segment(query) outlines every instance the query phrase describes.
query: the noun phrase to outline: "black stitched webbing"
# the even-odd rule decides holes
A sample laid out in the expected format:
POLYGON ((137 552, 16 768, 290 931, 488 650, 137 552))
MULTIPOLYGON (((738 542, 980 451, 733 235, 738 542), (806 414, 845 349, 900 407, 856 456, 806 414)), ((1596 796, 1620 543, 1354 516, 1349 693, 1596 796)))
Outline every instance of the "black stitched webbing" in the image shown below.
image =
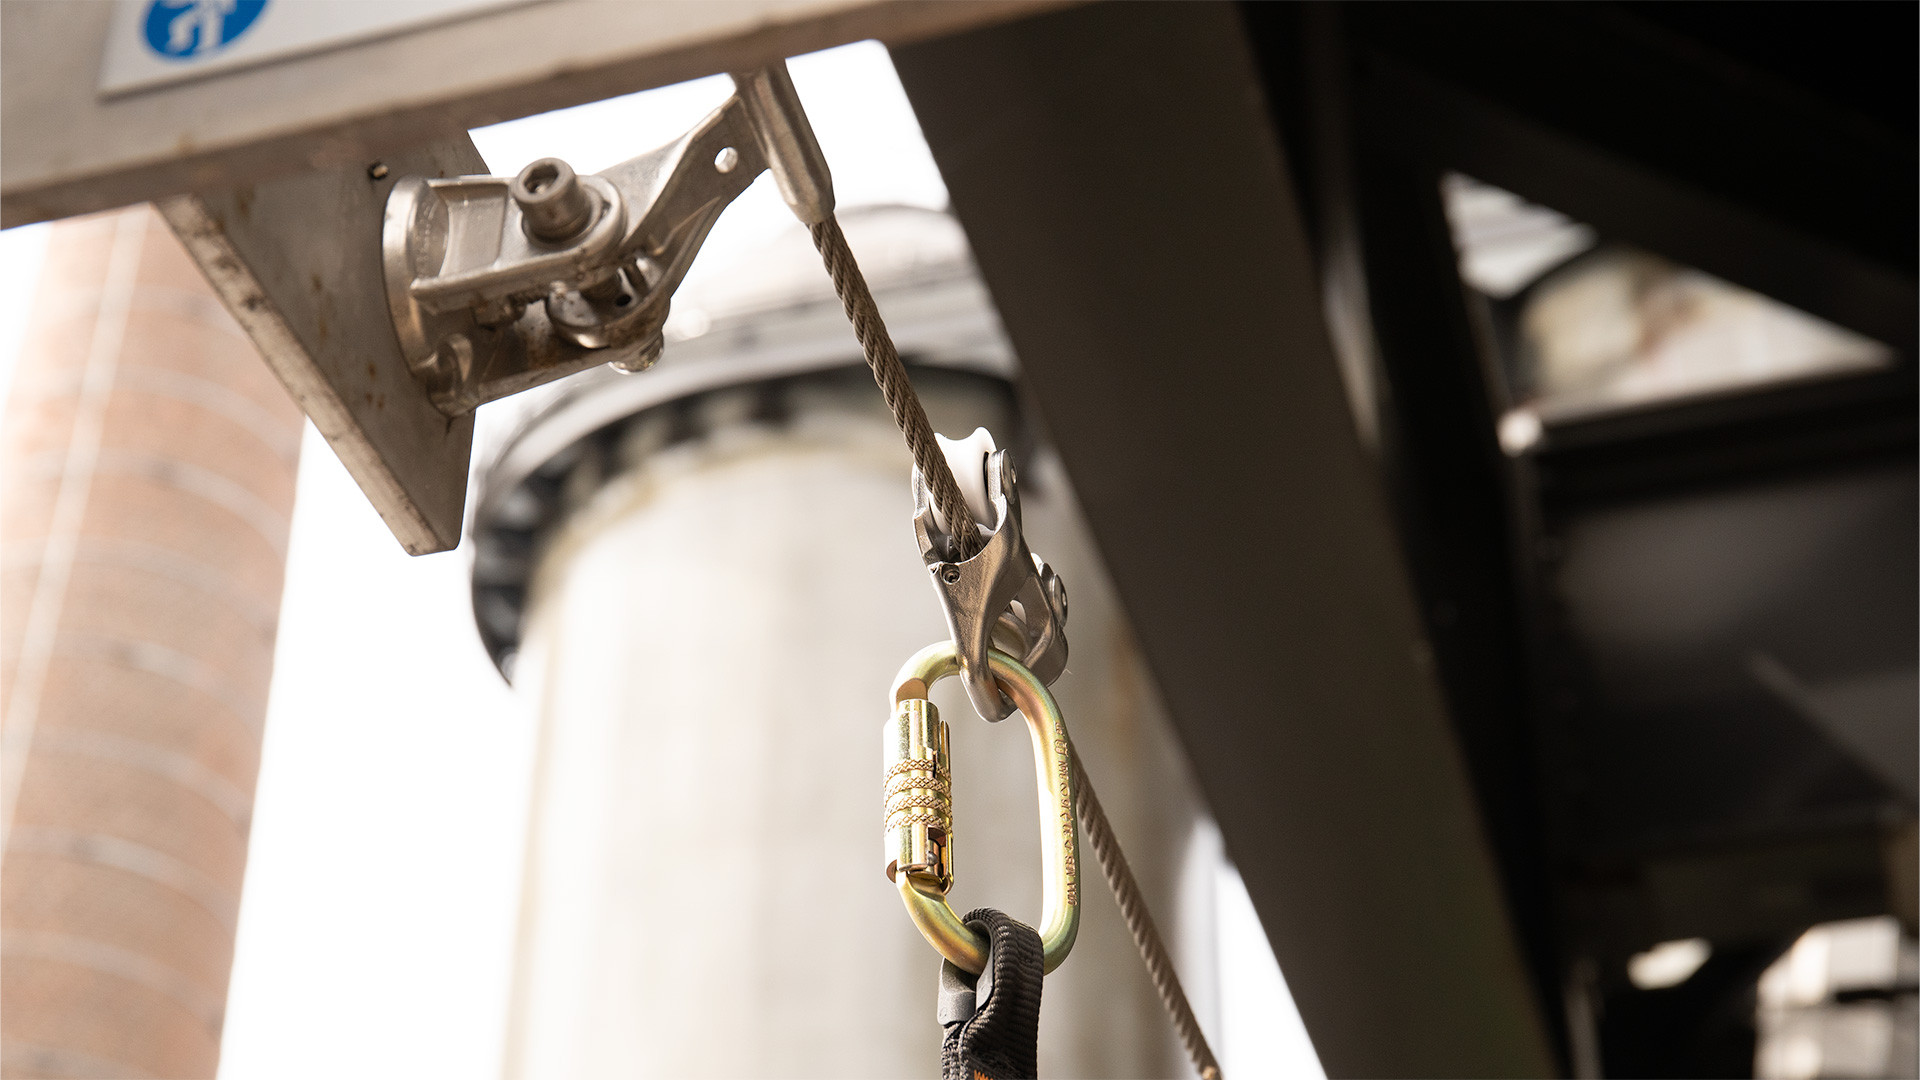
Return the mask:
POLYGON ((1037 1074, 1037 1039, 1045 960, 1039 933, 995 909, 983 908, 968 912, 964 921, 988 934, 990 945, 987 970, 979 980, 943 960, 941 1018, 947 1029, 942 1052, 942 1080, 1032 1080, 1037 1074), (983 999, 970 1003, 976 983, 986 983, 983 999))

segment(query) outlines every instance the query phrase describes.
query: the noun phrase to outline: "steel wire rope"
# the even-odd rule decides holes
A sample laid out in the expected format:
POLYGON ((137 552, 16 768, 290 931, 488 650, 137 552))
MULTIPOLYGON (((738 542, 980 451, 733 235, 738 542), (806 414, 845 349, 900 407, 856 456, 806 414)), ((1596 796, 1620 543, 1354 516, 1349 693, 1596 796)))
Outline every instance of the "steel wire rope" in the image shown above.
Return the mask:
POLYGON ((1155 989, 1201 1080, 1221 1080, 1222 1072, 1193 1011, 1170 956, 1128 862, 1074 746, 1069 741, 1069 757, 1075 809, 1155 989))
MULTIPOLYGON (((971 558, 982 544, 975 522, 917 396, 864 277, 834 216, 808 226, 869 366, 941 514, 960 549, 959 559, 971 558)), ((1069 743, 1075 809, 1155 989, 1201 1080, 1221 1080, 1222 1072, 1192 1010, 1173 963, 1123 851, 1077 753, 1069 743)))
POLYGON ((867 284, 835 216, 829 215, 824 221, 808 226, 871 370, 957 548, 959 562, 976 555, 983 543, 973 516, 945 458, 867 284))

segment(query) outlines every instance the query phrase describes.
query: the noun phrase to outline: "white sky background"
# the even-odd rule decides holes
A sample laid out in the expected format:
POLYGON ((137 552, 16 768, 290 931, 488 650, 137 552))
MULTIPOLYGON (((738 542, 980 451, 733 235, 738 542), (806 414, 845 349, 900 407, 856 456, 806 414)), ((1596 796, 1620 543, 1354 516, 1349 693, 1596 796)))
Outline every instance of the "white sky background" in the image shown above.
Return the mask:
MULTIPOLYGON (((267 727, 223 1047, 220 1080, 458 1077, 489 1078, 499 1074, 531 748, 531 721, 489 662, 473 627, 466 550, 414 559, 405 555, 321 438, 309 426, 302 459, 267 727)), ((840 206, 895 202, 944 209, 946 192, 883 47, 866 43, 794 59, 789 66, 833 171, 840 206)), ((1221 1028, 1209 1033, 1231 1077, 1323 1076, 1236 872, 1224 866, 1218 874, 1221 1028)), ((731 92, 727 79, 711 78, 509 123, 473 133, 490 170, 509 175, 539 156, 561 156, 582 174, 675 139, 731 92)), ((796 223, 765 175, 722 216, 687 278, 692 288, 796 223)), ((4 395, 46 235, 38 226, 0 232, 0 395, 4 395)), ((510 407, 482 410, 477 461, 501 435, 510 407)))
POLYGON ((36 283, 46 247, 49 225, 42 223, 0 231, 0 409, 4 405, 34 297, 36 283))

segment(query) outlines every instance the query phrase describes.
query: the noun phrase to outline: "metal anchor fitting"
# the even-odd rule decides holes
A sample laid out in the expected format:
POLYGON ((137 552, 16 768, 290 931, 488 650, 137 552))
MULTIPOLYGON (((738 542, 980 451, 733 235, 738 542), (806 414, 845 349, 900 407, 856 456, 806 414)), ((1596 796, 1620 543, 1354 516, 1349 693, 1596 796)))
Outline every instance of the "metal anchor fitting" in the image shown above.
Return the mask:
MULTIPOLYGON (((960 669, 954 644, 942 641, 917 653, 899 670, 893 692, 894 711, 885 733, 885 834, 886 874, 895 884, 913 922, 930 944, 958 967, 977 974, 984 969, 989 941, 956 914, 945 897, 954 881, 952 797, 947 726, 927 697, 932 684, 960 669)), ((1001 651, 989 651, 983 669, 1008 693, 1027 720, 1034 751, 1043 865, 1043 915, 1037 928, 1042 940, 1044 972, 1051 972, 1063 962, 1074 945, 1079 920, 1077 840, 1070 744, 1061 710, 1038 676, 1001 651)))
POLYGON ((1030 552, 1023 534, 1014 464, 1008 450, 995 450, 984 464, 987 496, 994 513, 990 538, 972 558, 958 559, 958 546, 935 518, 932 496, 918 468, 913 472, 915 532, 954 643, 969 699, 983 717, 996 722, 1009 716, 1012 709, 996 685, 988 663, 989 650, 997 643, 1048 686, 1064 671, 1068 650, 1064 629, 1067 613, 1066 585, 1042 559, 1030 552))
POLYGON ((831 176, 783 63, 733 77, 736 93, 680 140, 586 177, 556 158, 537 160, 515 177, 404 178, 394 185, 385 210, 382 245, 389 307, 404 357, 440 411, 456 417, 484 403, 603 362, 626 371, 643 371, 659 357, 671 298, 720 213, 764 171, 771 169, 784 199, 804 224, 817 224, 831 216, 834 205, 831 176))

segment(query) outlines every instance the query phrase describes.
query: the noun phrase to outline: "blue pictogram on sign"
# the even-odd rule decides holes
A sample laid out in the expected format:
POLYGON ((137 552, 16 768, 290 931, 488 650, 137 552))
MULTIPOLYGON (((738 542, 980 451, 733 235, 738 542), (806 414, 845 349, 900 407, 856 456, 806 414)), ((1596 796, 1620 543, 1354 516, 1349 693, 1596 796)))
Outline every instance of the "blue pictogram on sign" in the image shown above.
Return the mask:
POLYGON ((148 8, 144 23, 144 40, 154 52, 168 59, 189 60, 219 52, 244 33, 256 22, 268 0, 154 0, 148 8))

